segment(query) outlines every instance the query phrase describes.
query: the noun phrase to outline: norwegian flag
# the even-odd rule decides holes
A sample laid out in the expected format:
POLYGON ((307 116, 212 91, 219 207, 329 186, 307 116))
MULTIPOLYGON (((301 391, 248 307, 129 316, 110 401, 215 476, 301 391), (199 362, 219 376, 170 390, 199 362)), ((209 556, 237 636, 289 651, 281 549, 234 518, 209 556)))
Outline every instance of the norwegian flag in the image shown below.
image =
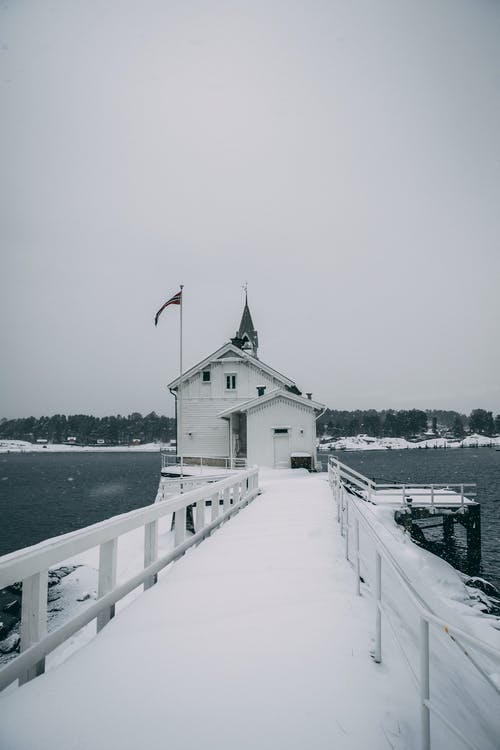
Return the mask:
POLYGON ((172 305, 181 305, 182 301, 182 290, 175 294, 166 302, 163 305, 156 314, 155 319, 155 326, 157 326, 158 320, 160 315, 167 306, 172 305))

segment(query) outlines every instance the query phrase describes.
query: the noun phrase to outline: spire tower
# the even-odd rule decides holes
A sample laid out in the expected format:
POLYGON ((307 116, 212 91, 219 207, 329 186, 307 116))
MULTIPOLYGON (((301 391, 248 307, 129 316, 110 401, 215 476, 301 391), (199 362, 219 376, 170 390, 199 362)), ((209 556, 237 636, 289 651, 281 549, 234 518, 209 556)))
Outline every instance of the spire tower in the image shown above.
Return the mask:
POLYGON ((248 303, 248 286, 246 283, 243 287, 245 294, 245 303, 239 328, 234 339, 231 340, 244 351, 257 359, 258 341, 258 335, 253 323, 248 303))

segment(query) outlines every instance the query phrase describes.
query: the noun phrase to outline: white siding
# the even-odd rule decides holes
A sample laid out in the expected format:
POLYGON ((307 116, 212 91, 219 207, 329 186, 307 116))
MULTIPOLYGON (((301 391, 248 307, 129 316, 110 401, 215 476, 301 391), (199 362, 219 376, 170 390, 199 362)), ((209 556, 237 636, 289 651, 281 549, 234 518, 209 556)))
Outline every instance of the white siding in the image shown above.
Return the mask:
POLYGON ((262 404, 254 406, 247 414, 248 465, 274 466, 274 428, 288 428, 289 440, 289 453, 296 452, 308 452, 314 457, 316 448, 316 424, 314 408, 297 403, 282 397, 278 397, 262 404))
MULTIPOLYGON (((211 383, 202 383, 202 370, 182 382, 182 445, 184 456, 229 456, 229 431, 228 420, 219 418, 217 414, 233 405, 244 402, 257 396, 257 386, 266 385, 267 392, 281 386, 281 382, 260 370, 257 366, 238 357, 226 357, 212 363, 203 369, 211 369, 211 383), (226 374, 236 373, 236 390, 226 390, 226 374)), ((181 441, 178 435, 178 452, 181 446, 181 441)))

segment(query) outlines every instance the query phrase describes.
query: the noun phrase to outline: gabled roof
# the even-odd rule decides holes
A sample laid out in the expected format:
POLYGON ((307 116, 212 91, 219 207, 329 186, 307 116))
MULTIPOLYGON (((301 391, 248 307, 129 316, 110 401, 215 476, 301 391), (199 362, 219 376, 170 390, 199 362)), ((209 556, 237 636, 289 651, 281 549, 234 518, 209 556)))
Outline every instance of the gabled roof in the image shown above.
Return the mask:
POLYGON ((277 388, 264 395, 255 397, 245 402, 233 405, 216 415, 221 418, 228 418, 232 413, 241 412, 246 412, 255 406, 267 403, 278 398, 284 398, 288 400, 310 408, 316 411, 322 412, 325 407, 324 405, 311 399, 302 397, 280 388, 277 388))
MULTIPOLYGON (((223 358, 230 354, 237 358, 250 363, 270 376, 278 380, 285 386, 290 387, 294 387, 296 383, 277 371, 265 364, 260 360, 248 354, 233 344, 229 342, 190 369, 182 374, 182 380, 186 379, 204 369, 213 362, 223 358)), ((180 376, 168 384, 168 388, 173 389, 177 388, 180 380, 180 376)))

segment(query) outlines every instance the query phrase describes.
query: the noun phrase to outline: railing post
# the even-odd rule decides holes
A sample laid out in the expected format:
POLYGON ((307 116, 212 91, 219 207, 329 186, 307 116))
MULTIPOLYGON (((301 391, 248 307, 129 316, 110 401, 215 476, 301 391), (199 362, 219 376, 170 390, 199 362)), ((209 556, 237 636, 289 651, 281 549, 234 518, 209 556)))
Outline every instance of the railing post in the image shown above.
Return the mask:
POLYGON ((230 488, 226 487, 223 492, 223 511, 224 513, 228 511, 230 507, 230 488))
POLYGON ((184 507, 175 511, 175 521, 174 538, 174 542, 175 548, 183 543, 185 539, 186 523, 186 505, 184 507))
POLYGON ((402 486, 402 503, 404 507, 406 504, 406 488, 404 484, 402 486))
MULTIPOLYGON (((33 575, 23 581, 22 590, 21 629, 21 651, 24 651, 41 640, 46 635, 48 577, 47 570, 33 575)), ((45 670, 45 657, 27 670, 24 675, 20 677, 19 684, 23 684, 37 676, 43 674, 45 670)))
MULTIPOLYGON (((158 556, 158 521, 156 520, 144 525, 144 566, 145 568, 155 562, 158 556)), ((148 577, 144 583, 144 590, 146 590, 158 582, 156 573, 155 575, 148 577)))
POLYGON ((430 750, 431 746, 430 725, 430 709, 429 705, 430 695, 430 674, 429 651, 429 623, 425 618, 421 617, 420 624, 420 691, 421 713, 421 750, 430 750))
POLYGON ((216 520, 219 514, 219 494, 218 492, 214 494, 213 494, 211 498, 211 520, 212 522, 216 520))
POLYGON ((349 497, 347 494, 346 499, 346 504, 345 508, 346 508, 345 514, 346 518, 345 529, 345 556, 348 561, 349 559, 349 497))
POLYGON ((340 493, 340 514, 341 532, 341 536, 344 536, 344 499, 345 491, 343 487, 342 486, 340 493))
POLYGON ((462 483, 460 486, 461 503, 462 509, 464 505, 464 486, 462 483))
POLYGON ((195 524, 195 529, 197 533, 203 529, 205 525, 205 498, 203 498, 196 503, 195 524))
POLYGON ((361 595, 360 584, 361 583, 360 578, 360 545, 359 524, 359 520, 357 517, 355 520, 355 552, 356 556, 355 561, 356 569, 356 592, 359 597, 361 595))
MULTIPOLYGON (((99 560, 98 599, 109 592, 116 586, 117 557, 117 537, 100 545, 99 560)), ((103 628, 115 614, 115 606, 114 604, 101 611, 97 617, 97 633, 103 628)))
POLYGON ((431 484, 431 507, 434 512, 434 484, 431 484))
POLYGON ((376 552, 375 567, 375 641, 373 658, 376 663, 381 663, 381 566, 381 556, 379 552, 376 552))

